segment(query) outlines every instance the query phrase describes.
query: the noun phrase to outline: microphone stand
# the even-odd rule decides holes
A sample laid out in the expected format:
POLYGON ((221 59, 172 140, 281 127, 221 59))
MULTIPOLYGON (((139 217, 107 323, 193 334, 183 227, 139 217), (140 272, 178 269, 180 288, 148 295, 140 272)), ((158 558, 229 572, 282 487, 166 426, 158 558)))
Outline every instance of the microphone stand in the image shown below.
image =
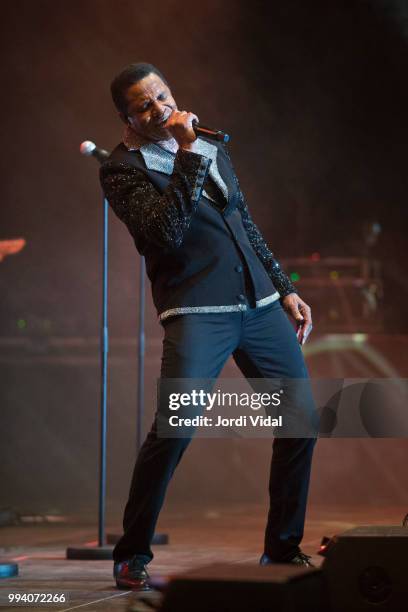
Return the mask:
POLYGON ((66 551, 66 559, 89 560, 112 559, 113 546, 106 544, 105 526, 106 514, 106 451, 107 429, 107 377, 108 355, 108 253, 108 204, 107 199, 103 197, 103 234, 102 257, 102 314, 100 348, 101 383, 100 394, 100 434, 99 479, 98 522, 98 541, 97 546, 87 545, 76 547, 68 547, 66 551))
MULTIPOLYGON (((101 411, 100 426, 99 496, 98 511, 98 541, 97 546, 88 545, 77 547, 68 547, 66 551, 66 558, 83 560, 112 559, 113 545, 121 538, 117 534, 105 534, 106 508, 106 453, 107 431, 107 375, 109 338, 108 333, 108 213, 109 207, 107 199, 103 198, 102 296, 101 353, 101 374, 100 407, 101 411)), ((138 345, 138 378, 136 448, 138 453, 142 443, 144 395, 145 344, 145 265, 144 256, 140 257, 139 294, 138 345)), ((81 145, 81 153, 94 156, 101 165, 110 155, 87 141, 81 145), (89 144, 94 146, 89 148, 89 144)), ((168 534, 154 534, 152 544, 168 544, 168 534)))

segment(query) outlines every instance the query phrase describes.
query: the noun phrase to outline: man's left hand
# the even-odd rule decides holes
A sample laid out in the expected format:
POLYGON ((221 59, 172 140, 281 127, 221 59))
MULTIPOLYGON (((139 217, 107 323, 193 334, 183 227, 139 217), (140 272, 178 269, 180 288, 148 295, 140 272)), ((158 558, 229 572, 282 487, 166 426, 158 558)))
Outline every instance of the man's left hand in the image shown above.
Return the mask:
POLYGON ((297 337, 300 344, 303 345, 306 341, 312 329, 312 325, 311 308, 295 293, 290 293, 282 299, 282 304, 285 310, 297 323, 297 337))

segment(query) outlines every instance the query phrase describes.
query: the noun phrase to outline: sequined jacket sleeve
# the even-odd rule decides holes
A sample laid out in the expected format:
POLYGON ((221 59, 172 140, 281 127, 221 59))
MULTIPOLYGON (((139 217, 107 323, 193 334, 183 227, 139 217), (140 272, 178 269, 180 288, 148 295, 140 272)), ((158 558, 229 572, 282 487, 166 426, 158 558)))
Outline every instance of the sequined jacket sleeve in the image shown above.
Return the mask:
POLYGON ((197 208, 198 204, 211 161, 205 157, 189 151, 179 150, 175 158, 173 172, 169 184, 161 195, 142 171, 125 163, 107 162, 102 166, 100 177, 104 193, 115 213, 127 226, 138 245, 142 246, 147 241, 165 248, 176 248, 181 245, 185 232, 189 228, 193 214, 197 208))
MULTIPOLYGON (((252 247, 261 261, 282 298, 291 293, 297 293, 297 290, 281 267, 278 261, 269 248, 257 226, 252 219, 242 191, 236 175, 234 171, 234 178, 238 191, 238 201, 237 206, 240 210, 243 224, 252 247)), ((231 164, 230 156, 225 146, 224 150, 231 164)))

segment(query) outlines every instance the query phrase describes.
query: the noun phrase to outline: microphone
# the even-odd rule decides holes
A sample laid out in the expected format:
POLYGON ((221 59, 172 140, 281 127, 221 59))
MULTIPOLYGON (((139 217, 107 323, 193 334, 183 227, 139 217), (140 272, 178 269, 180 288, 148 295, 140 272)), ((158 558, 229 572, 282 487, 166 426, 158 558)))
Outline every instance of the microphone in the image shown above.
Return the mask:
POLYGON ((192 127, 194 131, 197 136, 203 136, 209 139, 219 141, 226 143, 230 140, 230 136, 222 131, 213 129, 203 125, 198 122, 195 119, 192 123, 192 127))
POLYGON ((97 147, 95 143, 87 140, 81 143, 80 148, 80 154, 87 156, 93 156, 101 164, 107 160, 110 154, 105 150, 101 148, 97 147))

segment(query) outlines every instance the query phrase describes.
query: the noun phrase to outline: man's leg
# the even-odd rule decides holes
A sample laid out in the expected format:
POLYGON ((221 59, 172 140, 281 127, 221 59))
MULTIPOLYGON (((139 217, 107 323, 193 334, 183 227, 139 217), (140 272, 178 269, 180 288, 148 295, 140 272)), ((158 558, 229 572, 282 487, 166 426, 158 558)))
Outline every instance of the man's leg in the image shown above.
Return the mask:
MULTIPOLYGON (((312 457, 315 438, 277 438, 273 442, 273 450, 269 483, 270 505, 265 536, 265 552, 271 560, 287 560, 296 555, 303 533, 312 457)), ((238 366, 247 378, 307 379, 308 375, 301 350, 294 330, 278 301, 269 306, 251 310, 244 314, 245 322, 239 347, 234 353, 234 358, 238 366)), ((313 417, 314 406, 311 393, 307 393, 307 398, 302 405, 308 419, 313 417)), ((311 390, 306 379, 303 383, 311 390)))
MULTIPOLYGON (((123 522, 124 534, 116 546, 113 555, 115 561, 122 561, 136 555, 146 564, 153 558, 150 545, 168 485, 176 467, 189 443, 191 438, 162 438, 157 435, 157 413, 153 425, 139 453, 134 470, 123 522)), ((217 378, 228 357, 238 345, 240 332, 240 313, 218 313, 216 314, 195 314, 172 317, 164 325, 163 354, 162 359, 161 378, 217 378)))

